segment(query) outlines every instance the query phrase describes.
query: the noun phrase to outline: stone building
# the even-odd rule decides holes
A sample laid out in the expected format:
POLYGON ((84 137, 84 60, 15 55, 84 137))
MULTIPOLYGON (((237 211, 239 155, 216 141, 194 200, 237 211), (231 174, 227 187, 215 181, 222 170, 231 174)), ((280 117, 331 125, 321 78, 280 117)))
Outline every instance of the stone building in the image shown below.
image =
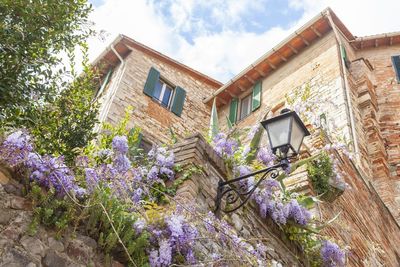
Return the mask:
MULTIPOLYGON (((171 130, 180 138, 185 138, 194 133, 205 134, 209 126, 211 107, 214 99, 216 99, 220 128, 227 130, 228 119, 236 128, 251 127, 264 119, 278 114, 287 104, 287 98, 296 90, 302 91, 309 88, 309 98, 324 104, 317 109, 320 128, 313 130, 326 132, 328 137, 334 134, 347 144, 354 157, 348 160, 337 154, 345 181, 350 187, 333 202, 317 206, 315 215, 327 219, 342 211, 340 218, 325 233, 342 241, 352 247, 349 262, 350 266, 400 266, 400 260, 400 158, 400 33, 390 33, 364 37, 355 37, 329 7, 312 19, 225 84, 219 82, 125 36, 120 35, 95 62, 103 71, 103 83, 97 95, 101 103, 100 121, 116 122, 122 118, 126 107, 132 105, 134 109, 131 123, 142 127, 146 140, 153 142, 167 142, 171 130)), ((211 204, 215 192, 208 188, 209 184, 216 185, 215 174, 192 181, 188 196, 211 204), (198 196, 199 188, 208 192, 208 195, 198 196)), ((315 134, 306 140, 301 155, 312 155, 321 140, 315 134)), ((207 150, 202 144, 199 148, 193 145, 191 154, 201 155, 201 162, 208 168, 218 160, 203 157, 207 150)), ((315 194, 306 178, 307 174, 301 171, 295 175, 295 188, 302 181, 301 187, 309 194, 315 194)), ((188 138, 195 145, 203 142, 188 138)), ((224 171, 219 171, 217 176, 224 176, 224 171)), ((293 265, 293 258, 286 262, 293 265)), ((182 153, 178 146, 176 154, 182 153)), ((291 177, 286 183, 293 183, 291 177)), ((181 160, 191 158, 182 156, 181 160)))
POLYGON ((113 123, 118 122, 124 115, 126 109, 130 106, 134 107, 130 126, 136 125, 142 128, 145 139, 151 142, 168 142, 172 130, 179 138, 194 132, 204 131, 208 128, 210 109, 203 100, 211 94, 223 84, 158 52, 121 34, 99 57, 94 64, 99 65, 104 72, 102 85, 97 93, 101 106, 99 118, 101 122, 106 121, 113 123))

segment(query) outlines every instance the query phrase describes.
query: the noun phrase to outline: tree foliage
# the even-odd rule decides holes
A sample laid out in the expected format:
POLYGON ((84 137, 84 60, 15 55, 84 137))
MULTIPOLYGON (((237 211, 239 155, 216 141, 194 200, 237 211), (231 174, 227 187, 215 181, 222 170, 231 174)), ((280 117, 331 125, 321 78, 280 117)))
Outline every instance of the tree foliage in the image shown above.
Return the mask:
POLYGON ((75 148, 84 148, 95 136, 93 129, 97 120, 98 104, 93 99, 93 93, 97 85, 95 77, 95 73, 87 63, 85 63, 83 74, 68 85, 53 102, 48 103, 36 110, 36 114, 30 126, 30 131, 35 137, 35 142, 40 154, 64 155, 67 162, 72 162, 77 152, 75 148))
POLYGON ((33 113, 37 103, 50 100, 65 84, 64 78, 66 71, 62 63, 62 57, 67 51, 72 52, 77 45, 81 45, 92 32, 88 18, 91 8, 86 0, 67 0, 63 1, 49 0, 36 1, 28 0, 0 0, 0 53, 0 120, 3 124, 7 122, 12 124, 23 125, 23 118, 29 117, 33 113))
POLYGON ((48 0, 38 1, 16 0, 0 0, 0 15, 3 19, 0 26, 0 128, 25 128, 35 136, 36 147, 39 153, 44 154, 64 155, 67 161, 71 162, 75 155, 75 148, 82 148, 94 137, 93 128, 96 122, 97 105, 93 100, 93 94, 98 86, 95 71, 88 65, 86 39, 93 33, 88 18, 92 6, 85 0, 68 0, 62 1, 48 0), (83 53, 83 72, 78 76, 74 68, 75 60, 75 52, 78 47, 83 53))

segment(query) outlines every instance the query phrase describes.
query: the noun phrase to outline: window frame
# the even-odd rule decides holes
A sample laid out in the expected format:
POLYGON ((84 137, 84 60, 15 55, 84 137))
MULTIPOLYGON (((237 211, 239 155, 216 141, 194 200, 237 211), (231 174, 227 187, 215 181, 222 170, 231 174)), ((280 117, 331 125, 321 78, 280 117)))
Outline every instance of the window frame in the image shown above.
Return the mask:
POLYGON ((175 96, 175 88, 170 82, 166 81, 166 79, 160 76, 157 82, 158 83, 162 84, 161 90, 159 98, 158 99, 155 95, 155 89, 153 92, 152 99, 158 103, 163 107, 169 110, 171 110, 172 103, 175 96), (169 97, 167 106, 164 105, 163 100, 166 90, 167 86, 171 90, 171 94, 169 97))
POLYGON ((396 77, 397 84, 400 84, 400 65, 398 69, 395 63, 395 59, 394 59, 395 57, 399 58, 400 61, 400 54, 396 54, 398 55, 392 55, 391 57, 391 61, 393 69, 395 74, 395 79, 396 77))
POLYGON ((244 96, 245 97, 240 98, 238 112, 237 120, 238 122, 243 120, 249 116, 252 112, 252 100, 253 102, 252 91, 251 93, 244 96), (242 118, 243 102, 245 99, 249 98, 248 106, 247 107, 248 113, 244 116, 242 118))

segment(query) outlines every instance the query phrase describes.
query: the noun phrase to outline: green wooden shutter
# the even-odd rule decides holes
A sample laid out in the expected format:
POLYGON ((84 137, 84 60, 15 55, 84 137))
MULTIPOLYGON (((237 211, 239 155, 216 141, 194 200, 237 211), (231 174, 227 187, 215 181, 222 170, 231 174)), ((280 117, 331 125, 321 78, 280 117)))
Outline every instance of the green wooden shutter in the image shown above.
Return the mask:
POLYGON ((260 107, 261 103, 261 95, 262 85, 262 81, 258 81, 254 86, 253 88, 252 97, 252 111, 254 111, 258 108, 260 107))
POLYGON ((111 76, 113 70, 111 67, 106 75, 104 80, 102 84, 97 93, 97 96, 100 96, 104 90, 106 86, 108 83, 109 79, 111 76))
POLYGON ((229 119, 232 124, 236 123, 237 114, 238 106, 238 99, 236 98, 232 98, 231 102, 230 102, 229 119))
POLYGON ((400 83, 400 56, 392 56, 392 63, 396 74, 397 82, 400 83))
POLYGON ((151 67, 149 71, 148 75, 144 88, 143 92, 147 95, 151 97, 153 96, 153 94, 155 87, 157 81, 159 80, 160 74, 155 68, 151 67))
POLYGON ((171 111, 178 116, 180 116, 182 112, 185 99, 186 95, 186 91, 182 88, 178 86, 175 89, 175 94, 171 108, 171 111))
POLYGON ((345 63, 345 65, 348 69, 349 65, 349 62, 347 57, 347 53, 345 48, 344 45, 340 45, 340 48, 341 56, 343 59, 345 63))

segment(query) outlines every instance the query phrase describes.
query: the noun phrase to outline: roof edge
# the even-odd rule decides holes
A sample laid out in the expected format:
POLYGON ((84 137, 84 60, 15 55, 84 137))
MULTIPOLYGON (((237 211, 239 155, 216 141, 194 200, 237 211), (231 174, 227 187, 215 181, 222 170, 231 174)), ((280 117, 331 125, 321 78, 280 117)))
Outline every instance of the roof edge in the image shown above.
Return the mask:
POLYGON ((220 88, 212 93, 213 94, 203 100, 203 103, 207 103, 211 101, 215 97, 225 90, 227 88, 237 81, 242 77, 249 71, 253 69, 256 65, 262 62, 275 53, 276 50, 278 50, 288 43, 290 40, 299 35, 298 31, 299 32, 303 31, 311 26, 320 19, 326 16, 327 11, 332 11, 329 7, 322 11, 317 15, 310 20, 305 24, 288 36, 274 47, 251 64, 231 79, 220 88))
POLYGON ((180 69, 197 78, 202 78, 201 81, 204 81, 214 86, 215 87, 219 87, 223 85, 223 83, 192 68, 176 60, 161 53, 123 34, 119 34, 102 52, 92 63, 93 66, 98 65, 101 61, 110 51, 114 53, 111 48, 112 47, 121 44, 128 48, 126 49, 131 49, 128 44, 132 45, 132 48, 137 48, 146 53, 151 55, 156 56, 162 60, 180 69))

